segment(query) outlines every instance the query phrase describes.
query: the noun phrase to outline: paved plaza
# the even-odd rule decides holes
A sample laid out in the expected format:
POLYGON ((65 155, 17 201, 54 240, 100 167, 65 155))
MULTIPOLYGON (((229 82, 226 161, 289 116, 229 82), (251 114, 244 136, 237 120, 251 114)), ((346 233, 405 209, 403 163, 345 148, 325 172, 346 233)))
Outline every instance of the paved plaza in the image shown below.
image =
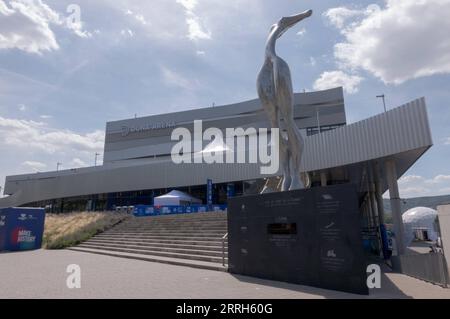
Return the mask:
POLYGON ((362 296, 304 286, 233 275, 223 272, 207 270, 120 258, 65 250, 39 250, 35 251, 0 254, 0 298, 283 298, 445 298, 450 298, 450 290, 399 274, 391 273, 383 274, 381 289, 372 289, 369 296, 362 296), (81 289, 68 289, 66 283, 67 276, 66 269, 69 264, 78 264, 81 268, 81 289))

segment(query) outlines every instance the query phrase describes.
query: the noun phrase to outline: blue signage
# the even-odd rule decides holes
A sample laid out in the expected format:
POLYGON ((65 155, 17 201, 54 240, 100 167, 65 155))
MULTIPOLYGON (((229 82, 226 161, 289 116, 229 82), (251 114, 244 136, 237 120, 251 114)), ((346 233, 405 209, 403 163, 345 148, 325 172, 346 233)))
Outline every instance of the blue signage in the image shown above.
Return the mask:
POLYGON ((45 215, 44 209, 38 208, 4 208, 0 210, 0 251, 16 251, 36 249, 41 248, 44 229, 45 215))
POLYGON ((212 201, 213 195, 213 184, 211 179, 208 179, 207 182, 207 203, 208 205, 212 205, 213 203, 213 199, 212 201))
POLYGON ((171 206, 160 206, 140 205, 136 205, 133 212, 134 216, 139 217, 152 216, 174 214, 183 214, 203 212, 214 211, 222 211, 227 209, 227 205, 201 205, 179 206, 175 205, 171 206))
POLYGON ((235 196, 235 188, 234 183, 228 183, 227 186, 227 198, 231 198, 235 196))

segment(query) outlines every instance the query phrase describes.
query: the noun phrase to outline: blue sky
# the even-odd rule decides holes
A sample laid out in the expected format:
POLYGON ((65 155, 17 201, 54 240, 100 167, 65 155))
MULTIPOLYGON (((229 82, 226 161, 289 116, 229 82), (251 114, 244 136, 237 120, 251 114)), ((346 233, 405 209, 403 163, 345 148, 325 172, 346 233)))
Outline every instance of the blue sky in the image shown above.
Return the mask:
POLYGON ((382 112, 382 103, 374 97, 384 92, 389 109, 422 96, 426 97, 434 142, 432 149, 417 162, 400 181, 401 195, 405 197, 450 194, 450 107, 450 41, 449 0, 328 1, 258 0, 153 0, 149 1, 113 0, 76 1, 52 0, 0 0, 0 170, 0 186, 6 175, 53 170, 60 161, 65 168, 93 165, 95 152, 102 152, 105 121, 190 109, 237 102, 256 97, 255 79, 262 62, 265 42, 270 26, 282 16, 313 8, 313 16, 288 31, 279 41, 276 51, 290 64, 295 91, 322 89, 339 85, 344 85, 348 122, 354 122, 382 112), (68 24, 67 19, 73 11, 67 12, 69 4, 78 4, 81 10, 81 22, 68 24))

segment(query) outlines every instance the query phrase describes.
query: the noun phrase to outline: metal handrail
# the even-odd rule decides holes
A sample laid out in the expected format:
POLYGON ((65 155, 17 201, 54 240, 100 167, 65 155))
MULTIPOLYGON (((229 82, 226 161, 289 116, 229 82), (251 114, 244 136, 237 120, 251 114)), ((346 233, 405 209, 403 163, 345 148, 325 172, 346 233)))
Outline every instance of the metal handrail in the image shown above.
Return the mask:
POLYGON ((225 266, 225 239, 229 238, 228 237, 228 231, 222 238, 222 265, 225 266))

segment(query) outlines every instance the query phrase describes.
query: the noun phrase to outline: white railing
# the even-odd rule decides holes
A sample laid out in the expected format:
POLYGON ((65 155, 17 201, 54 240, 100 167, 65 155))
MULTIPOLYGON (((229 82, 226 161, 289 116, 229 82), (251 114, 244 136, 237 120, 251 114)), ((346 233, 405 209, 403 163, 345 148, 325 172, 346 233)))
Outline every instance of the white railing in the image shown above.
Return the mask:
POLYGON ((225 266, 225 241, 228 237, 228 233, 226 233, 222 238, 222 265, 225 266))

